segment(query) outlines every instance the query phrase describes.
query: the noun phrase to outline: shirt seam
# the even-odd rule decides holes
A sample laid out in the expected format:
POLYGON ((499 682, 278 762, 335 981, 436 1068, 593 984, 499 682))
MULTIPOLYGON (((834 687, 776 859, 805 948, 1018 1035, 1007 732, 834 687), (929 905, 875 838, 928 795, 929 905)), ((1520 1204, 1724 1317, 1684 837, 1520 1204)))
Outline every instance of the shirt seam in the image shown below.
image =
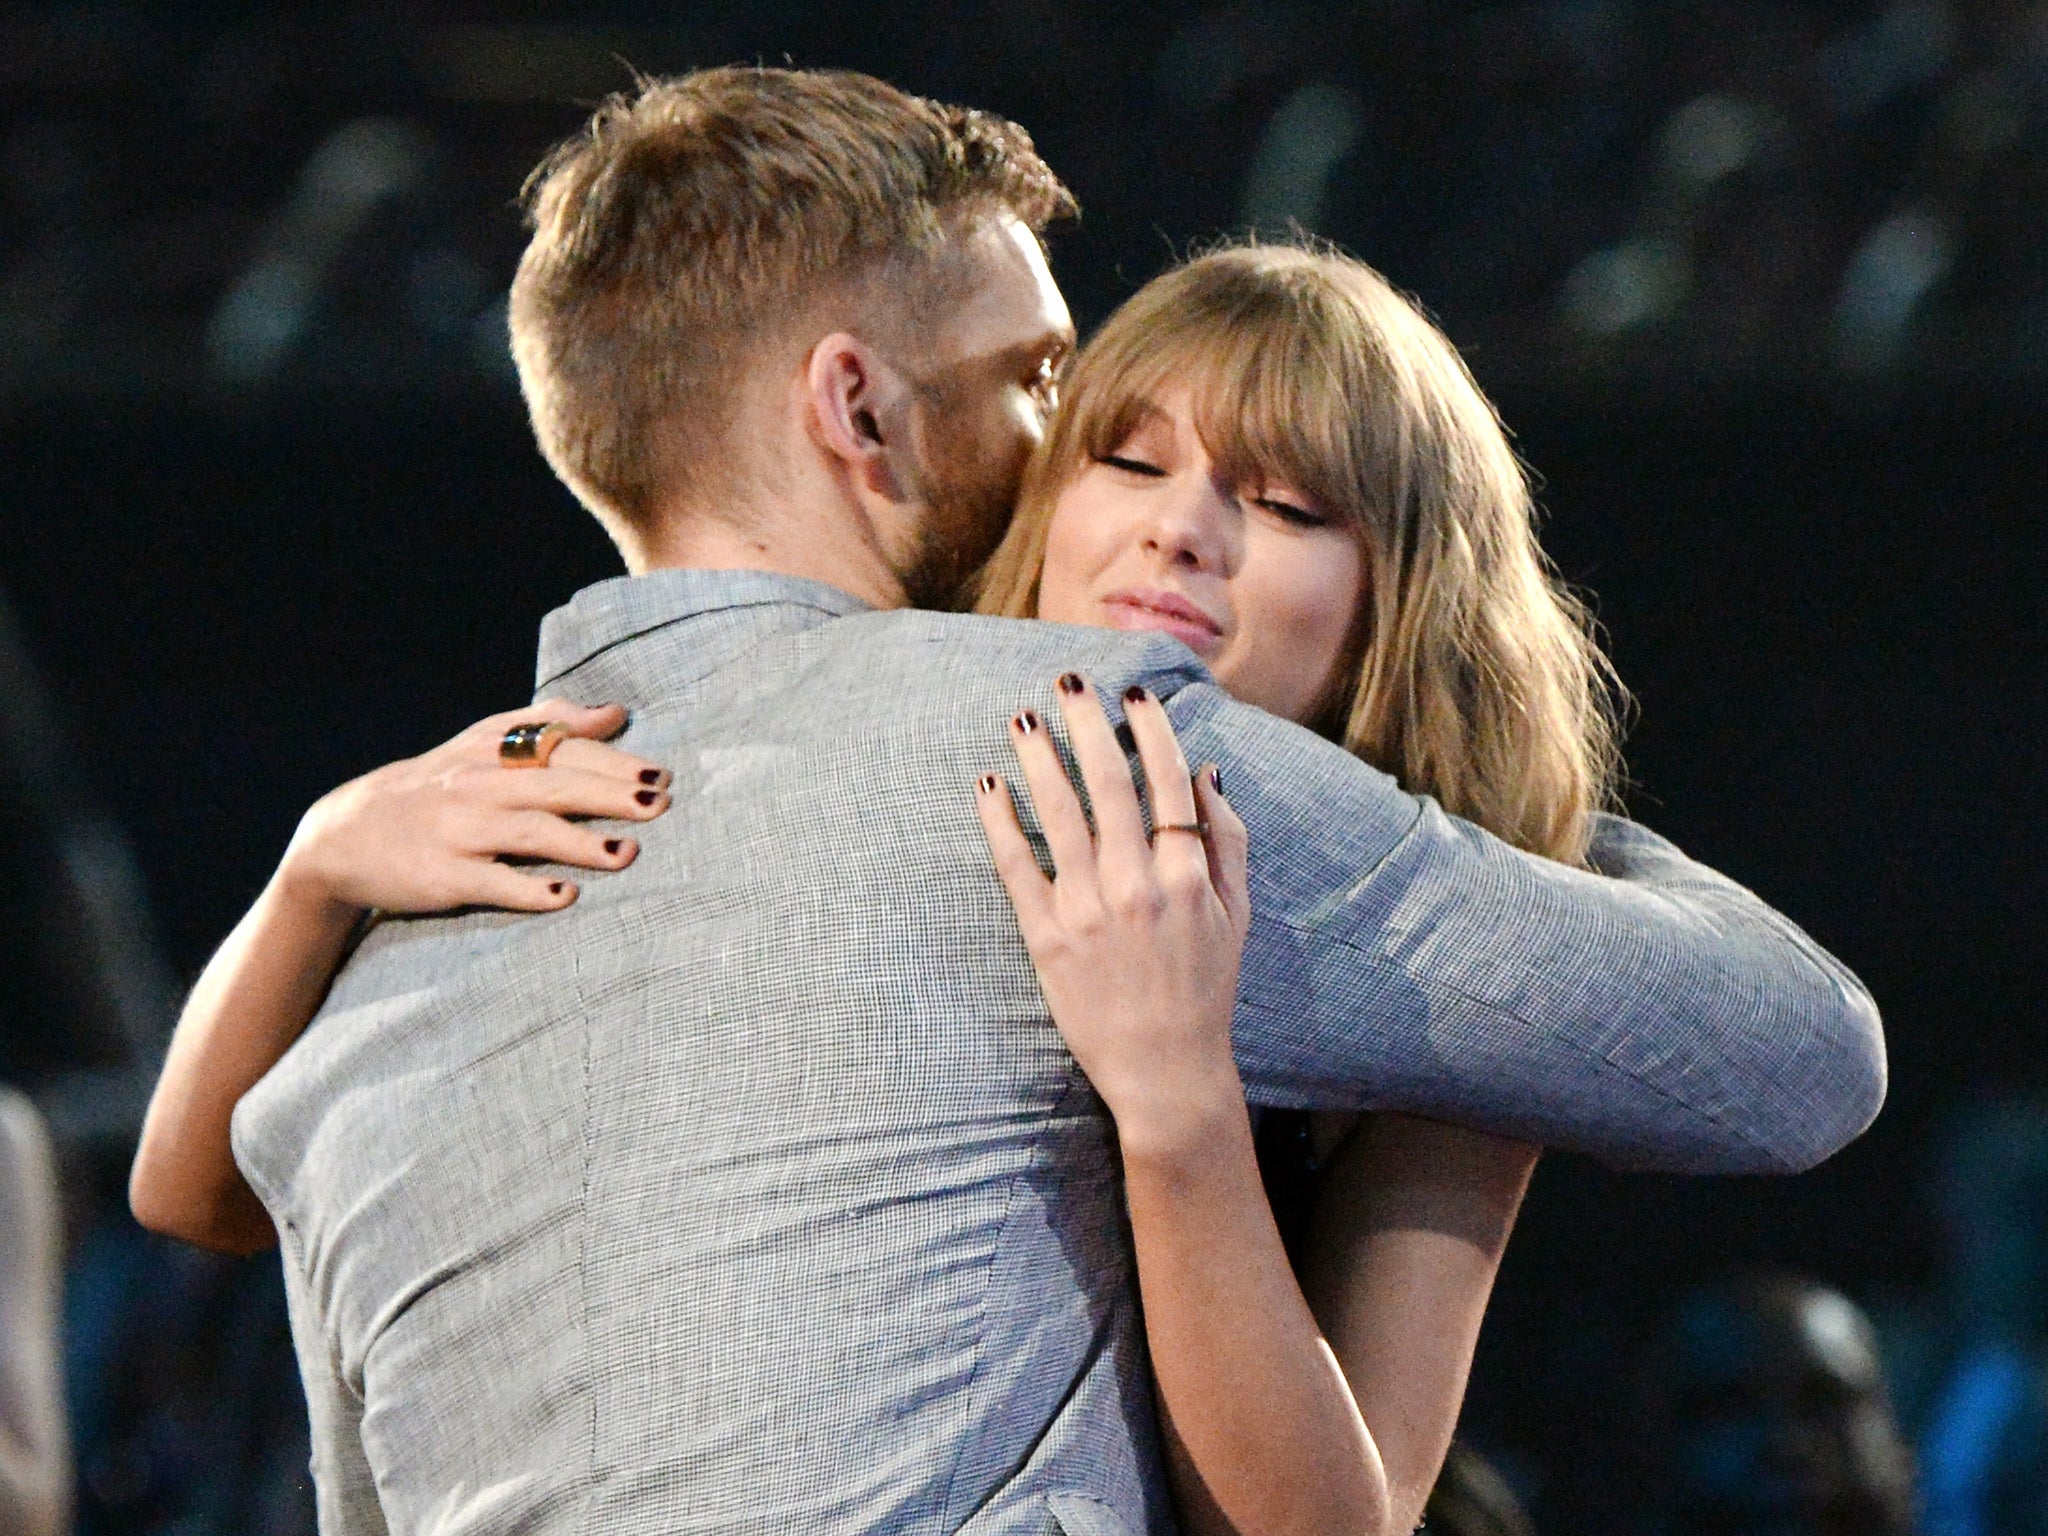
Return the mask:
MULTIPOLYGON (((989 1313, 989 1296, 994 1271, 1016 1211, 1018 1191, 1043 1158, 1051 1125, 1083 1081, 1077 1067, 1072 1072, 1063 1090, 1045 1112, 1044 1121, 1032 1144, 1031 1156, 1010 1180, 1003 1216, 985 1262, 976 1326, 975 1361, 961 1392, 961 1399, 971 1416, 974 1396, 988 1359, 986 1330, 989 1313)), ((961 1523, 953 1516, 959 1480, 974 1442, 972 1436, 963 1434, 948 1477, 941 1509, 941 1530, 952 1531, 961 1523)))
POLYGON ((564 679, 590 662, 626 644, 680 623, 712 615, 761 608, 799 608, 823 614, 828 620, 850 616, 813 600, 778 595, 770 597, 734 601, 693 609, 653 621, 597 645, 537 681, 536 693, 564 679))

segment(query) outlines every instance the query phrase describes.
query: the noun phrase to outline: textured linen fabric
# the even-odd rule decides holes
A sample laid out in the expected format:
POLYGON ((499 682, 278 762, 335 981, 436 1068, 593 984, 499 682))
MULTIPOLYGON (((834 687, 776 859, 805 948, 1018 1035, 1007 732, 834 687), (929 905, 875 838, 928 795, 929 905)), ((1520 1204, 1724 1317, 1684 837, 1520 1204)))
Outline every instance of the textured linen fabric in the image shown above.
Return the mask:
POLYGON ((1854 978, 1754 898, 1634 826, 1602 825, 1601 878, 1514 853, 1312 735, 1227 700, 1183 646, 1162 637, 914 612, 877 613, 822 585, 757 573, 669 572, 592 587, 543 627, 541 693, 629 706, 628 746, 674 769, 673 803, 628 871, 590 875, 568 911, 383 922, 360 947, 309 1032, 235 1113, 237 1158, 279 1224, 297 1342, 312 1404, 323 1530, 378 1533, 1159 1532, 1170 1531, 1109 1123, 1051 1024, 973 811, 973 778, 1011 765, 1005 720, 1026 704, 1055 721, 1053 678, 1077 666, 1113 701, 1134 680, 1165 697, 1192 762, 1215 759, 1252 835, 1253 911, 1235 1037, 1250 1095, 1266 1104, 1419 1109, 1644 1166, 1730 1170, 1803 1167, 1861 1130, 1883 1094, 1877 1016, 1854 978))

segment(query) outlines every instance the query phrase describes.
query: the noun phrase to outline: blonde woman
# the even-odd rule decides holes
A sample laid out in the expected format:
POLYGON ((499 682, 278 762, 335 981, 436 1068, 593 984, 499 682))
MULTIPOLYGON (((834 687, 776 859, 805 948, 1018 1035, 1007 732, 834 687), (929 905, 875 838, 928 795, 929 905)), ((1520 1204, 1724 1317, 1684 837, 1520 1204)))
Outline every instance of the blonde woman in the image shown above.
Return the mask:
MULTIPOLYGON (((1206 255, 1150 283, 1107 323, 1073 366, 1067 404, 1030 472, 1015 526, 977 585, 979 611, 1177 634, 1235 696, 1322 731, 1403 782, 1520 847, 1570 864, 1588 860, 1616 762, 1602 661, 1535 544, 1529 490, 1492 412, 1445 339, 1367 267, 1324 251, 1256 246, 1206 255)), ((1403 1531, 1413 1527, 1452 1430, 1480 1317, 1535 1154, 1534 1148, 1398 1117, 1326 1126, 1321 1187, 1297 1280, 1259 1182, 1244 1092, 1229 1050, 1231 999, 1245 928, 1242 832, 1213 776, 1188 777, 1162 710, 1144 696, 1119 702, 1147 771, 1156 837, 1147 840, 1123 749, 1085 678, 1069 675, 1058 690, 1069 739, 1091 795, 1092 827, 1037 716, 1012 723, 1018 761, 1060 878, 1043 874, 996 774, 978 792, 983 819, 1057 1023, 1118 1124, 1148 1332, 1177 1495, 1189 1529, 1403 1531)), ((545 910, 575 899, 572 883, 496 863, 506 853, 609 871, 632 860, 632 838, 563 818, 649 819, 663 811, 661 768, 602 745, 620 713, 548 704, 570 731, 548 791, 488 768, 498 735, 532 707, 338 790, 309 813, 272 887, 201 978, 158 1090, 134 1174, 134 1205, 149 1225, 216 1246, 260 1247, 270 1234, 228 1151, 228 1113, 310 1019, 361 909, 434 910, 464 901, 545 910), (291 945, 277 941, 279 904, 310 914, 291 945)))
MULTIPOLYGON (((1596 812, 1612 798, 1617 752, 1605 665, 1578 604, 1552 579, 1536 542, 1528 483, 1491 409, 1445 337, 1368 267, 1330 251, 1258 246, 1215 252, 1157 278, 1107 321, 1076 362, 1049 439, 1029 470, 1015 522, 979 581, 979 611, 1176 634, 1236 697, 1313 728, 1518 847, 1572 864, 1585 862, 1596 812)), ((1000 787, 983 794, 983 815, 1057 1022, 1118 1121, 1149 1341, 1184 1511, 1193 1529, 1344 1528, 1412 1529, 1447 1446, 1492 1275, 1535 1158, 1535 1148, 1401 1117, 1319 1127, 1327 1163, 1304 1248, 1303 1305, 1261 1190, 1229 1044, 1229 986, 1161 1006, 1169 975, 1133 975, 1131 934, 1074 899, 1054 822, 1080 818, 1043 731, 1018 736, 1019 756, 1070 898, 1065 912, 1029 857, 1000 787), (1229 1232, 1233 1266, 1213 1262, 1218 1231, 1229 1232), (1329 1379, 1325 1338, 1344 1375, 1329 1379)), ((1094 806, 1125 790, 1089 695, 1061 691, 1094 806)), ((1143 945, 1162 955, 1224 946, 1217 920, 1242 902, 1241 871, 1218 859, 1210 930, 1143 945)), ((1066 848, 1085 867, 1094 849, 1071 835, 1066 848)))

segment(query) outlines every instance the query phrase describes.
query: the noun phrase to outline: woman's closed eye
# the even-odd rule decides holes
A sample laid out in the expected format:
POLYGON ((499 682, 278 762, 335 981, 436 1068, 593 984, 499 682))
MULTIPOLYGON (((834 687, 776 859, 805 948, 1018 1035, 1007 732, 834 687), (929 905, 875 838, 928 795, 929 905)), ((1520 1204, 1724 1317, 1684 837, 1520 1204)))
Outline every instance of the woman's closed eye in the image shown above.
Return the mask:
POLYGON ((1306 529, 1328 527, 1331 521, 1329 517, 1304 502, 1271 494, 1245 498, 1253 505, 1272 514, 1292 526, 1306 529))
POLYGON ((1123 451, 1123 453, 1096 455, 1095 462, 1124 472, 1149 478, 1165 478, 1167 471, 1158 465, 1123 451))

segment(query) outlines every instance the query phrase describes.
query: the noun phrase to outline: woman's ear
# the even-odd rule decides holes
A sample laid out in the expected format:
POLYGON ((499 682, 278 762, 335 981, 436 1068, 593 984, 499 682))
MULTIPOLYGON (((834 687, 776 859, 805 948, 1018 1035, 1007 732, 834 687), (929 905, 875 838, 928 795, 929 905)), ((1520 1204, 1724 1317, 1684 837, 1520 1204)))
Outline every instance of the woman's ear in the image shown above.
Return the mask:
POLYGON ((844 467, 859 488, 895 503, 904 499, 904 490, 893 465, 894 445, 887 440, 882 422, 892 419, 891 406, 908 393, 904 380, 866 344, 846 332, 834 332, 821 339, 808 355, 805 380, 813 434, 821 447, 844 467))

